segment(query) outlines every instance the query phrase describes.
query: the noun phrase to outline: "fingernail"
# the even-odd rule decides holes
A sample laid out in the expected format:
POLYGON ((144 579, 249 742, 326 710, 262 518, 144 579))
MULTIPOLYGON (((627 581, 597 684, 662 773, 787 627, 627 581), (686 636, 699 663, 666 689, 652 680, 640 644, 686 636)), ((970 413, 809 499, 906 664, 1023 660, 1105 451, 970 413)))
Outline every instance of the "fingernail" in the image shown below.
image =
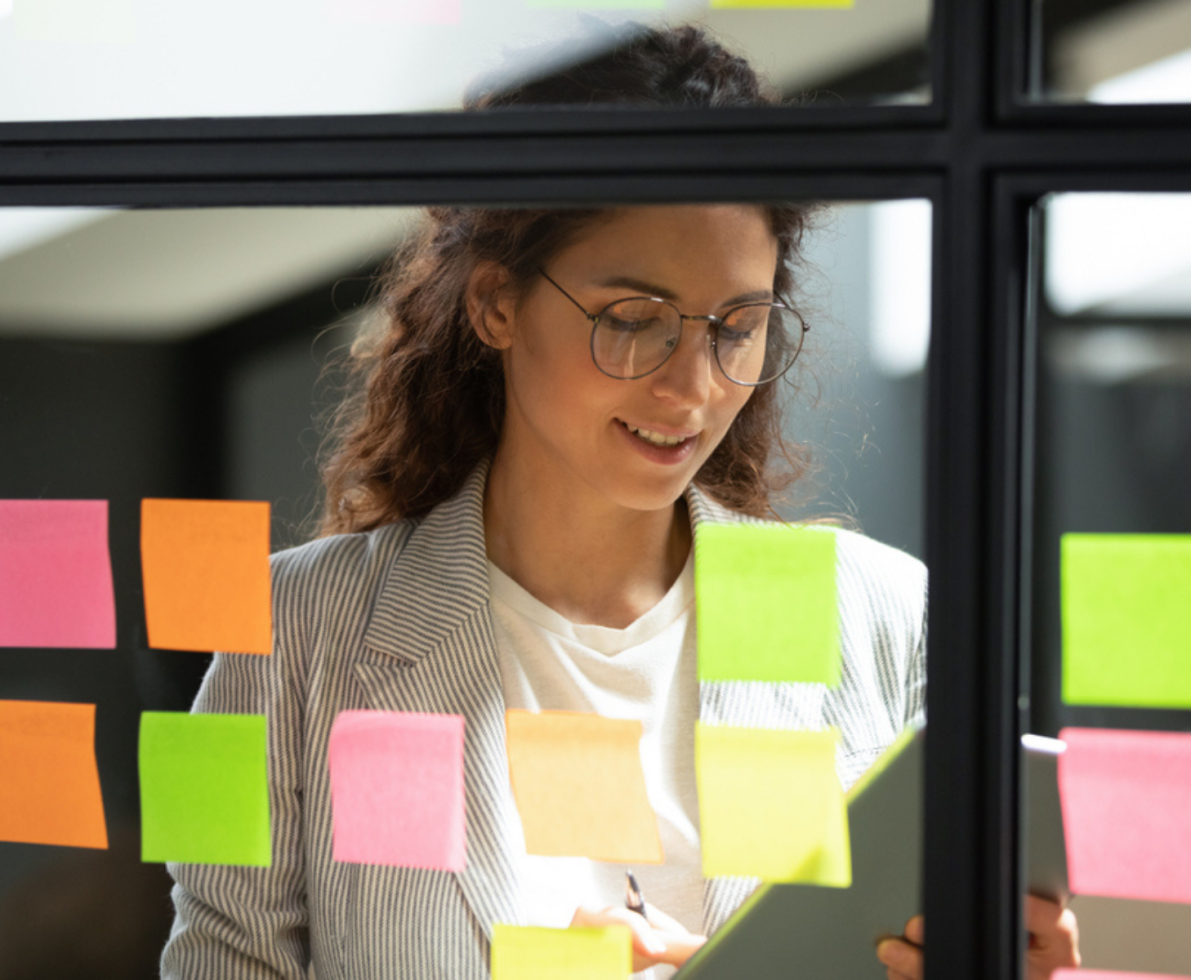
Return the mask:
POLYGON ((895 965, 897 958, 897 949, 895 943, 891 940, 884 940, 878 944, 876 952, 878 958, 884 965, 889 966, 895 965))
POLYGON ((667 949, 666 944, 651 936, 646 938, 646 945, 650 954, 657 956, 664 954, 667 949))

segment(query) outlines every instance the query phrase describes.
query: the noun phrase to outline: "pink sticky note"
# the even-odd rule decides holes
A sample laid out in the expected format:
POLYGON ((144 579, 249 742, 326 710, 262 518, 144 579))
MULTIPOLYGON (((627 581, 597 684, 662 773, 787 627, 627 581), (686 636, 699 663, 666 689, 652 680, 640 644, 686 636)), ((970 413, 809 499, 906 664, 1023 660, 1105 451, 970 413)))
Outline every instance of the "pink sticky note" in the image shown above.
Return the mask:
POLYGON ((1191 980, 1191 977, 1181 977, 1165 974, 1141 973, 1088 969, 1061 969, 1051 974, 1051 980, 1191 980))
POLYGON ((379 24, 386 23, 456 25, 462 20, 462 0, 329 0, 332 16, 340 22, 379 24))
POLYGON ((1069 875, 1073 893, 1108 897, 1191 903, 1191 734, 1070 728, 1059 733, 1068 748, 1059 758, 1059 784, 1068 852, 1069 875))
POLYGON ((114 593, 108 545, 108 503, 104 500, 0 500, 0 647, 115 648, 116 639, 114 593))
POLYGON ((368 711, 347 711, 339 713, 331 731, 329 751, 333 814, 333 858, 339 861, 458 871, 465 868, 464 778, 463 773, 464 718, 454 715, 368 711))

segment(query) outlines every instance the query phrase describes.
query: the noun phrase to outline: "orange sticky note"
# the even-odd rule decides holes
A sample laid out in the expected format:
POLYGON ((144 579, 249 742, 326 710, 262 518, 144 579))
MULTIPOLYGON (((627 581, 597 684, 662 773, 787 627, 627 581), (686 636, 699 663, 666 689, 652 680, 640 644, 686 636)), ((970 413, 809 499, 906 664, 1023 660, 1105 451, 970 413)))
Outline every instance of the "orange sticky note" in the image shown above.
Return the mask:
POLYGON ((269 557, 270 506, 267 502, 144 499, 142 503, 141 543, 145 606, 149 643, 152 648, 270 654, 272 629, 269 557))
POLYGON ((611 862, 662 863, 663 855, 655 814, 649 802, 640 756, 641 722, 611 719, 588 713, 557 711, 531 712, 512 709, 506 713, 509 764, 513 791, 521 817, 528 854, 552 856, 576 856, 611 862))
POLYGON ((95 705, 2 700, 0 710, 0 841, 107 849, 108 844, 97 763, 94 750, 95 705))

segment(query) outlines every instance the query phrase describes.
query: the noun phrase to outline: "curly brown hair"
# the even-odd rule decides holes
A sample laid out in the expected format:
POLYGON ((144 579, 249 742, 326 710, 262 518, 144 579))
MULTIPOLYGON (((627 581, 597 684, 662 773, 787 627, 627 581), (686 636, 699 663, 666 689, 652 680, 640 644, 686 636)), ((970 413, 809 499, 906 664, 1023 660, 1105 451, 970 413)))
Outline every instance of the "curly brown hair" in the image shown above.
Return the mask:
MULTIPOLYGON (((423 514, 455 493, 475 466, 495 452, 505 412, 505 388, 500 352, 479 339, 465 305, 472 271, 489 261, 506 269, 514 288, 525 289, 542 267, 611 209, 435 207, 428 209, 422 228, 392 255, 379 277, 373 332, 353 345, 349 361, 354 390, 336 413, 322 470, 327 493, 322 534, 359 531, 423 514)), ((659 30, 634 25, 609 51, 545 77, 509 82, 508 72, 491 74, 474 85, 464 107, 470 109, 539 104, 611 103, 637 105, 732 106, 777 104, 778 100, 746 62, 693 26, 659 30)), ((804 475, 810 464, 806 447, 784 442, 779 381, 758 388, 694 479, 697 486, 732 509, 756 515, 771 513, 771 496, 804 475)), ((811 206, 785 203, 762 205, 779 245, 774 293, 790 302, 811 206)))

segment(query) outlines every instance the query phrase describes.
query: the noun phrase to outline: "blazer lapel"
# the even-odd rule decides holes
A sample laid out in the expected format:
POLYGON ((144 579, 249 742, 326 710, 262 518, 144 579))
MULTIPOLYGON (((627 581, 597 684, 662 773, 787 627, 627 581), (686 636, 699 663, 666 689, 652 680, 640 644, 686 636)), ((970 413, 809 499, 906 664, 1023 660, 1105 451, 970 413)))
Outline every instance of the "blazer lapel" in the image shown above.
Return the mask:
POLYGON ((478 467, 456 497, 439 506, 415 529, 380 593, 365 636, 365 645, 393 658, 357 664, 356 673, 372 706, 380 710, 456 713, 465 717, 464 775, 467 866, 457 877, 463 893, 489 940, 494 922, 521 923, 523 919, 514 860, 516 813, 508 776, 503 694, 490 609, 487 563, 481 514, 487 464, 478 467))
MULTIPOLYGON (((740 727, 822 729, 826 688, 823 684, 796 683, 778 684, 740 681, 699 683, 699 717, 702 724, 740 727)), ((711 878, 704 883, 703 900, 704 931, 709 935, 722 926, 732 913, 760 884, 759 878, 711 878)), ((720 523, 763 522, 726 509, 691 486, 686 495, 697 549, 699 526, 704 523, 720 523)))

